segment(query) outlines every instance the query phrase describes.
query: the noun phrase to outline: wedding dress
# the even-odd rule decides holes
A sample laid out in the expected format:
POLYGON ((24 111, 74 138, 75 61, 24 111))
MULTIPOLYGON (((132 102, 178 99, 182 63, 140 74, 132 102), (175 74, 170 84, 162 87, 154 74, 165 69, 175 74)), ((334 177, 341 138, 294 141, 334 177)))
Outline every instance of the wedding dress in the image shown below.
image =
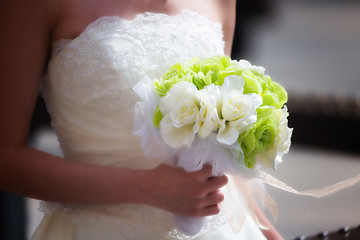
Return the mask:
MULTIPOLYGON (((61 40, 54 44, 52 55, 43 84, 43 92, 52 121, 65 157, 71 160, 92 164, 139 169, 148 169, 157 166, 162 160, 150 160, 142 158, 142 151, 139 137, 133 134, 134 114, 134 105, 139 100, 132 88, 145 75, 153 79, 158 78, 174 63, 183 62, 192 57, 202 58, 223 54, 224 45, 221 24, 211 22, 205 17, 193 11, 186 10, 174 16, 157 13, 146 13, 137 15, 133 20, 127 20, 117 17, 103 17, 94 22, 74 40, 61 40)), ((211 221, 195 236, 186 236, 175 229, 173 222, 173 215, 163 210, 149 206, 131 204, 105 205, 81 205, 43 202, 40 208, 44 213, 44 218, 31 239, 36 240, 85 240, 146 239, 150 240, 169 239, 202 239, 206 240, 233 239, 265 239, 249 214, 245 212, 245 216, 238 216, 245 219, 240 232, 234 231, 231 227, 224 212, 240 212, 246 206, 231 200, 236 188, 230 183, 227 188, 221 213, 211 217, 211 221)))

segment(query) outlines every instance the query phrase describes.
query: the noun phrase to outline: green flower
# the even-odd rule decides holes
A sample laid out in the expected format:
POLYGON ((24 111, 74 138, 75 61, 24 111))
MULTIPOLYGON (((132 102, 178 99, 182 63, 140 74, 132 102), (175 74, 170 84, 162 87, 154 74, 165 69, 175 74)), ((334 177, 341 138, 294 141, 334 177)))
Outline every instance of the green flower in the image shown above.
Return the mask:
POLYGON ((154 81, 154 87, 158 92, 160 96, 165 96, 168 91, 177 83, 183 81, 192 82, 199 90, 204 88, 206 86, 213 84, 218 85, 222 85, 225 77, 231 75, 235 75, 236 71, 227 70, 231 63, 231 59, 226 56, 215 56, 200 61, 196 58, 192 58, 186 64, 177 63, 170 67, 168 71, 159 79, 154 81))
POLYGON ((245 166, 249 168, 254 168, 258 158, 261 159, 263 165, 275 168, 280 161, 277 157, 288 152, 290 145, 290 138, 293 130, 287 127, 287 122, 286 118, 288 113, 286 107, 282 109, 277 109, 269 107, 261 107, 257 109, 258 119, 253 128, 239 136, 238 140, 243 151, 245 166))
POLYGON ((276 136, 278 133, 279 123, 274 116, 275 109, 267 107, 260 107, 257 111, 258 116, 258 120, 250 130, 240 136, 239 136, 238 140, 243 151, 245 159, 245 163, 246 167, 250 168, 254 168, 256 161, 256 156, 259 152, 263 152, 270 148, 274 143, 276 136))
POLYGON ((192 74, 189 70, 188 68, 184 67, 181 63, 177 63, 170 67, 169 71, 163 75, 160 79, 161 80, 155 80, 154 83, 154 87, 158 92, 161 97, 166 95, 167 92, 177 83, 183 81, 191 82, 192 80, 192 74))

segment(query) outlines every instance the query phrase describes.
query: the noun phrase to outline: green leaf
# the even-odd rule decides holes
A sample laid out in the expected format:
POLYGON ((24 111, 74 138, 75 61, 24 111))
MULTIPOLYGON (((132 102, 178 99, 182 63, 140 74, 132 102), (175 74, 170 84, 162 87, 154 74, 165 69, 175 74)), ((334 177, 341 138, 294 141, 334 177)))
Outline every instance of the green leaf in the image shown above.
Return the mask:
POLYGON ((160 121, 162 120, 163 116, 163 115, 160 110, 159 108, 159 104, 156 108, 156 109, 153 115, 153 123, 155 127, 159 127, 160 121))

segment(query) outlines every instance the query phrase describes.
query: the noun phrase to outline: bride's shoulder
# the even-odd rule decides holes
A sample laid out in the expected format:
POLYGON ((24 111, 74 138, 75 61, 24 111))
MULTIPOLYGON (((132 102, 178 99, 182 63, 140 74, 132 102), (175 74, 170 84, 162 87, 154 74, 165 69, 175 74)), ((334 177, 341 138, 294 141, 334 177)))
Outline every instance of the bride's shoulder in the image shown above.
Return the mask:
POLYGON ((30 44, 34 41, 45 43, 51 34, 51 29, 55 26, 56 10, 56 2, 60 0, 47 1, 49 0, 5 0, 0 2, 0 28, 1 32, 15 43, 13 40, 27 39, 28 43, 30 44))

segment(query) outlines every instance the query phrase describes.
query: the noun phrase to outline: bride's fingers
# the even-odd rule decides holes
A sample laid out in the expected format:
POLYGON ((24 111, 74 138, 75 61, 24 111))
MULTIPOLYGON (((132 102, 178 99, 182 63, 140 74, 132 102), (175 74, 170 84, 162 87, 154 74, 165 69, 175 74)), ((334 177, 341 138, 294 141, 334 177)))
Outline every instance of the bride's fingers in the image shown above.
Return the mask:
POLYGON ((216 205, 211 205, 204 208, 201 215, 204 217, 205 216, 209 216, 218 214, 220 212, 220 208, 218 204, 214 204, 216 205))
POLYGON ((210 193, 206 196, 205 205, 206 206, 211 206, 216 205, 220 203, 224 200, 224 194, 219 190, 211 193, 210 193))
POLYGON ((204 180, 206 180, 212 177, 212 166, 207 164, 206 163, 200 171, 199 169, 199 177, 204 180))
POLYGON ((222 175, 224 176, 212 177, 208 178, 207 183, 209 187, 210 191, 211 192, 215 191, 226 185, 228 182, 228 177, 226 175, 222 175))
POLYGON ((212 173, 212 166, 208 164, 203 165, 203 166, 201 170, 192 173, 196 174, 197 179, 200 181, 205 181, 209 183, 215 187, 216 188, 220 188, 225 185, 226 185, 228 181, 227 176, 223 175, 224 176, 213 176, 212 173))

